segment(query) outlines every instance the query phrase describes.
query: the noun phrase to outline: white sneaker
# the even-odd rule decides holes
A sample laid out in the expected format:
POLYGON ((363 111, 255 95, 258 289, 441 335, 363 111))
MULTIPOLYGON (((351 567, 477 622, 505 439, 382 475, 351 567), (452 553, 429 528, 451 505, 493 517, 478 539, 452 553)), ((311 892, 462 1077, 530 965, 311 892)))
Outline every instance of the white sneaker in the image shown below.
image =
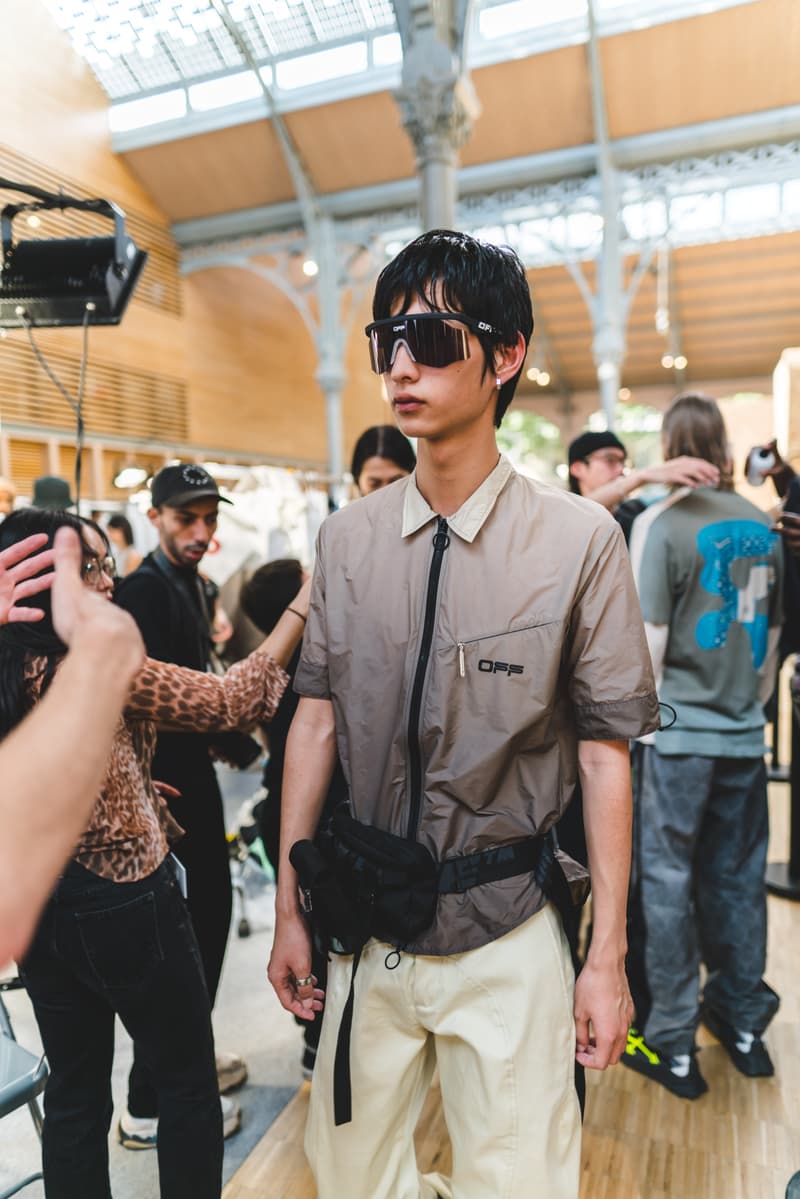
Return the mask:
MULTIPOLYGON (((126 1109, 119 1118, 117 1133, 119 1142, 124 1148, 133 1150, 152 1149, 157 1147, 158 1118, 140 1118, 132 1116, 126 1109)), ((228 1138, 240 1128, 242 1115, 240 1106, 236 1101, 221 1095, 220 1100, 222 1112, 223 1128, 223 1137, 228 1138)))
POLYGON ((224 1094, 243 1084, 249 1075, 246 1063, 240 1055, 234 1053, 217 1051, 215 1055, 217 1076, 220 1093, 224 1094))
POLYGON ((157 1118, 139 1118, 131 1115, 126 1109, 120 1117, 117 1129, 117 1135, 119 1142, 124 1148, 133 1150, 144 1149, 153 1149, 157 1147, 157 1130, 158 1122, 157 1118))
POLYGON ((222 1109, 223 1125, 223 1137, 227 1139, 237 1131, 241 1125, 242 1114, 240 1105, 234 1100, 226 1096, 221 1096, 220 1101, 222 1109))

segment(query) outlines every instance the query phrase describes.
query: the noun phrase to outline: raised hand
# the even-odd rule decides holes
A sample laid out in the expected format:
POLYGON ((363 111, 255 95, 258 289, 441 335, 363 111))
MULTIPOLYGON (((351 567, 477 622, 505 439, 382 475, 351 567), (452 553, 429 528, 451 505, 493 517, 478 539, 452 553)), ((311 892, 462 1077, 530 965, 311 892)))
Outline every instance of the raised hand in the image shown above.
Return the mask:
POLYGON ((80 541, 75 529, 63 527, 56 531, 53 554, 56 575, 51 576, 52 590, 52 615, 55 632, 70 649, 80 638, 91 639, 94 646, 108 645, 112 648, 121 673, 126 671, 132 676, 144 661, 144 645, 135 622, 129 614, 111 603, 108 599, 83 583, 81 579, 82 554, 80 541))
POLYGON ((35 534, 15 544, 0 552, 0 625, 12 622, 34 622, 42 619, 44 612, 39 608, 24 606, 21 601, 44 591, 52 585, 54 577, 51 569, 55 560, 53 550, 41 550, 47 542, 46 534, 35 534))

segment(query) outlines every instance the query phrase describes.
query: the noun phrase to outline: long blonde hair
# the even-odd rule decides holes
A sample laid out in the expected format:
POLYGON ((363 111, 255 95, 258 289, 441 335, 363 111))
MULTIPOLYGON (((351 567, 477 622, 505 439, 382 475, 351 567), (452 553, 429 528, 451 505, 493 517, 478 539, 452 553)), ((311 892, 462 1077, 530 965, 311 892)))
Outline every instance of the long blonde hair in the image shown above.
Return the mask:
POLYGON ((722 414, 715 400, 701 393, 687 392, 679 395, 673 400, 663 419, 662 434, 664 456, 666 460, 685 455, 703 459, 717 466, 720 472, 719 490, 733 490, 733 472, 726 428, 722 414))

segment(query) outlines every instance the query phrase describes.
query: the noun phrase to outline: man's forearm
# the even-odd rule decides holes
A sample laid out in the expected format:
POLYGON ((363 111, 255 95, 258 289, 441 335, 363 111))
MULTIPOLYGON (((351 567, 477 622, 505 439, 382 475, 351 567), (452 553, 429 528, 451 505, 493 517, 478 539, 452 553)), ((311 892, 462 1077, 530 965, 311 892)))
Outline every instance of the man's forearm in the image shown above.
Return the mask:
POLYGON ((579 742, 579 770, 583 795, 584 818, 592 886, 593 933, 590 955, 616 961, 624 957, 626 950, 626 905, 630 868, 632 811, 629 751, 627 741, 603 742, 579 742))
POLYGON ((75 642, 47 693, 31 715, 5 740, 0 750, 0 823, 4 830, 0 848, 0 961, 24 952, 42 906, 58 874, 88 822, 107 768, 110 746, 132 678, 142 659, 139 639, 88 634, 75 642))
POLYGON ((313 838, 317 828, 336 762, 335 723, 331 701, 303 698, 300 702, 288 735, 282 789, 280 858, 276 907, 279 915, 295 915, 298 910, 297 879, 288 857, 292 845, 299 840, 313 838))
POLYGON ((613 512, 632 492, 642 485, 641 471, 634 470, 613 480, 586 494, 585 498, 593 500, 613 512))

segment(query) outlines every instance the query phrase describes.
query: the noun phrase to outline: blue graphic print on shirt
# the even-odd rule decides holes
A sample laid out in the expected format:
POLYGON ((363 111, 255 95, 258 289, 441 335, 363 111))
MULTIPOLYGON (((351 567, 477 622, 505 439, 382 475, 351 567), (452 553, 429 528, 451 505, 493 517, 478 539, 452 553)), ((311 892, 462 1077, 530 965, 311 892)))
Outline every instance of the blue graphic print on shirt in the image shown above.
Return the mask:
POLYGON ((701 576, 701 583, 711 594, 721 596, 723 603, 721 608, 702 616, 696 625, 696 640, 701 649, 716 649, 725 645, 731 623, 735 621, 745 628, 750 638, 754 668, 759 669, 766 657, 768 633, 768 613, 756 611, 758 601, 766 598, 773 583, 773 569, 767 559, 776 536, 766 526, 755 521, 721 521, 702 529, 697 536, 698 549, 705 562, 701 576), (732 578, 732 565, 737 560, 751 560, 745 587, 737 588, 732 578))

